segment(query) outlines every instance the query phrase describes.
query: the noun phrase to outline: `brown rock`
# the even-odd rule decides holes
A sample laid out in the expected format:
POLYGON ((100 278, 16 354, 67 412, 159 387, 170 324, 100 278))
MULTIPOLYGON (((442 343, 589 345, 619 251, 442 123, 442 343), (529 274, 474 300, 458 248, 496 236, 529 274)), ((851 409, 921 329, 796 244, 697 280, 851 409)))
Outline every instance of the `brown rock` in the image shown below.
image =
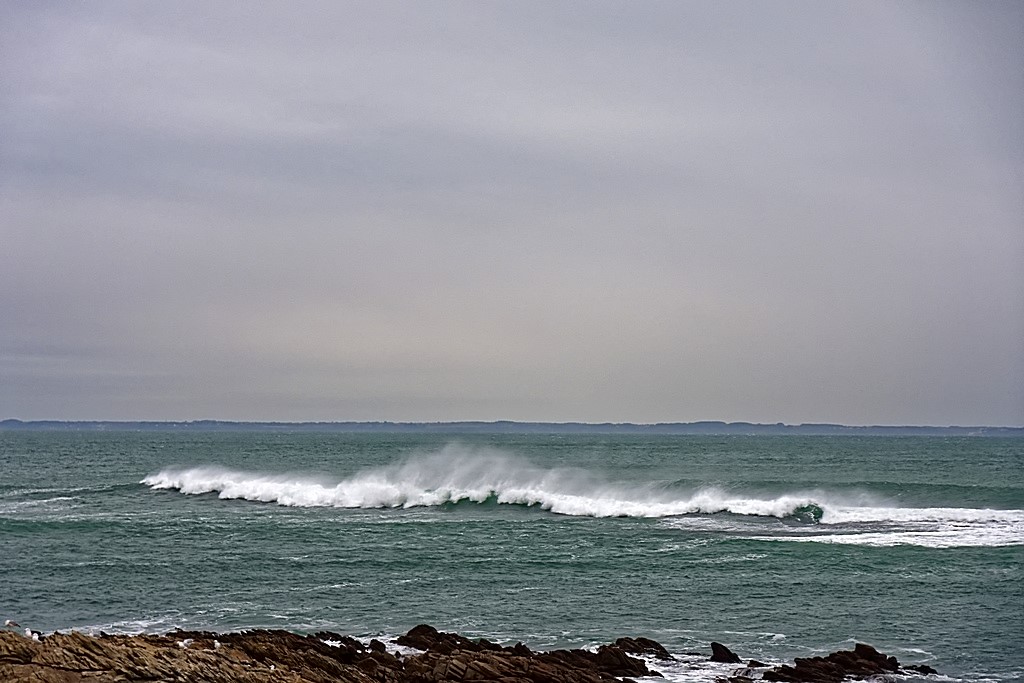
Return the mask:
POLYGON ((710 661, 724 663, 741 663, 741 659, 726 646, 717 642, 713 642, 710 644, 712 651, 710 661))
POLYGON ((937 675, 938 671, 931 667, 927 665, 919 664, 921 665, 907 665, 903 667, 906 670, 911 671, 925 675, 937 675))
POLYGON ((532 657, 534 653, 526 646, 523 643, 519 642, 510 649, 511 653, 518 656, 528 657, 532 657))
POLYGON ((411 647, 423 650, 427 650, 436 643, 440 636, 440 634, 437 629, 428 625, 422 624, 413 628, 406 634, 397 638, 395 642, 399 645, 406 647, 411 647))
MULTIPOLYGON (((422 625, 397 640, 402 644, 422 648, 424 652, 399 658, 388 652, 385 644, 375 640, 368 644, 326 630, 310 637, 273 629, 223 634, 195 631, 177 631, 168 635, 88 636, 80 633, 56 634, 36 641, 10 631, 0 631, 0 681, 33 681, 37 683, 122 683, 126 681, 236 683, 435 683, 615 683, 619 679, 661 675, 630 654, 669 655, 653 640, 623 638, 594 652, 580 649, 535 653, 520 643, 507 648, 485 640, 475 641, 422 625), (325 638, 339 645, 326 645, 325 638)), ((793 665, 776 666, 762 674, 765 681, 835 683, 850 677, 864 677, 901 671, 898 661, 860 643, 853 650, 834 652, 826 657, 798 658, 793 665)), ((933 668, 921 665, 901 669, 926 674, 936 673, 933 668)), ((734 673, 729 680, 748 681, 748 670, 734 673)), ((720 655, 735 655, 718 643, 720 655)))
MULTIPOLYGON (((785 665, 775 667, 763 673, 763 679, 769 681, 780 681, 788 683, 838 683, 848 678, 864 678, 902 671, 896 658, 882 654, 870 645, 858 643, 853 650, 837 651, 824 657, 796 658, 793 666, 785 665)), ((915 671, 919 673, 938 673, 927 666, 928 672, 923 672, 914 667, 902 667, 903 671, 915 671)))
POLYGON ((641 637, 635 638, 624 637, 616 640, 613 644, 625 652, 633 654, 650 655, 662 660, 673 660, 674 658, 661 644, 653 640, 641 637))

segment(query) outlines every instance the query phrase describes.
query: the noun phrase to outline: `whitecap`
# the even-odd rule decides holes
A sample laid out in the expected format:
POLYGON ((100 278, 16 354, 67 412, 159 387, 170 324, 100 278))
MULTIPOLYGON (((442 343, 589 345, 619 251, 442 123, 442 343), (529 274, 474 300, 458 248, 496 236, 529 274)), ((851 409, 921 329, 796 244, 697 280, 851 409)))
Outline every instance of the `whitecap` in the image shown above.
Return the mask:
POLYGON ((365 469, 344 478, 238 470, 213 465, 185 468, 167 468, 146 477, 140 482, 156 490, 175 490, 187 495, 215 494, 222 499, 238 499, 298 507, 330 507, 355 509, 396 508, 406 509, 468 503, 533 507, 567 516, 665 518, 663 523, 689 531, 738 533, 756 540, 793 541, 884 546, 906 544, 940 547, 1016 545, 1024 543, 1024 511, 949 507, 906 507, 863 494, 844 495, 818 490, 796 490, 771 497, 707 486, 685 492, 659 482, 618 483, 577 468, 540 468, 527 460, 490 449, 473 450, 451 445, 436 453, 417 455, 395 465, 365 469), (759 520, 774 518, 808 522, 768 530, 759 520))
POLYGON ((488 450, 471 452, 450 446, 439 453, 411 458, 401 464, 364 470, 342 480, 291 473, 271 473, 236 470, 213 465, 187 468, 167 468, 146 477, 140 482, 156 490, 169 489, 189 495, 215 494, 222 499, 241 499, 295 507, 396 508, 432 507, 463 502, 530 506, 569 516, 653 518, 726 512, 741 515, 790 517, 809 507, 818 508, 813 493, 798 493, 769 498, 729 495, 713 486, 682 494, 657 482, 628 484, 613 483, 582 470, 570 468, 540 468, 523 459, 488 450))

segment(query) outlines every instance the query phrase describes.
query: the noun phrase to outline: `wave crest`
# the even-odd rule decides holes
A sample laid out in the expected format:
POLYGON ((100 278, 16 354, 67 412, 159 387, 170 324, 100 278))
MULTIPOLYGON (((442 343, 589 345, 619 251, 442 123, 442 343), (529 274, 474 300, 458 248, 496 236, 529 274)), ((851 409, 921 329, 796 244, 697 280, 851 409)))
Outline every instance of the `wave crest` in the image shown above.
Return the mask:
POLYGON ((407 508, 461 503, 465 502, 529 506, 570 516, 655 518, 695 514, 731 513, 741 515, 787 518, 816 524, 826 512, 810 495, 795 494, 769 498, 734 496, 715 488, 704 488, 683 495, 661 483, 615 484, 586 471, 569 468, 540 468, 523 459, 493 451, 469 452, 450 447, 437 454, 416 456, 396 465, 364 470, 340 481, 294 474, 276 474, 237 470, 216 466, 165 469, 144 478, 141 483, 156 489, 173 489, 189 495, 216 493, 220 499, 239 499, 303 507, 377 508, 407 508))
POLYGON ((571 468, 542 468, 523 458, 492 450, 470 450, 450 445, 437 453, 414 456, 398 464, 362 470, 346 478, 315 477, 301 474, 268 473, 211 466, 165 469, 144 478, 141 482, 155 489, 172 489, 188 495, 215 494, 222 499, 239 499, 299 507, 374 508, 406 508, 463 505, 513 505, 538 508, 562 515, 588 517, 668 518, 666 524, 683 528, 712 524, 716 530, 728 529, 750 538, 761 538, 763 525, 749 526, 758 518, 779 518, 794 526, 773 540, 797 540, 842 543, 898 543, 960 545, 1016 545, 1024 543, 1024 511, 957 507, 906 507, 863 494, 847 495, 815 489, 770 496, 712 487, 684 490, 671 482, 626 483, 613 481, 588 471, 571 468), (838 536, 807 535, 814 528, 827 527, 838 536), (708 516, 727 513, 741 518, 731 521, 708 516))

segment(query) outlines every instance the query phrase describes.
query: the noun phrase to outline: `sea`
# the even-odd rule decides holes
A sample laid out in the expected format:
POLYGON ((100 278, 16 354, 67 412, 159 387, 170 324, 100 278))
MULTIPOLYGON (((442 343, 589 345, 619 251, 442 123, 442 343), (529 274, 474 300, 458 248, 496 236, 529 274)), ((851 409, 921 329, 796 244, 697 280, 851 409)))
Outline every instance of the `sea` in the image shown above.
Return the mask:
POLYGON ((651 663, 671 681, 713 681, 736 667, 708 663, 710 641, 721 641, 742 657, 777 663, 868 643, 906 663, 931 665, 942 675, 905 680, 1008 681, 1024 679, 1024 439, 1011 437, 739 436, 552 434, 318 433, 286 431, 0 431, 0 616, 37 630, 121 633, 278 628, 304 633, 326 630, 388 641, 418 624, 537 649, 591 647, 625 636, 654 638, 678 656, 676 661, 651 663))

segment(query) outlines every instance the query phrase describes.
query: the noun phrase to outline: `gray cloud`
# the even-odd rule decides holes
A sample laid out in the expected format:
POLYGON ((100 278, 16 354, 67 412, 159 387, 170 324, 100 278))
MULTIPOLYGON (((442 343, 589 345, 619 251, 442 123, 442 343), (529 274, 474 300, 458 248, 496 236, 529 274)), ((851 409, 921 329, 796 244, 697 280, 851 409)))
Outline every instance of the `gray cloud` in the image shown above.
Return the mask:
POLYGON ((750 3, 361 3, 238 5, 38 4, 3 8, 0 123, 0 415, 27 418, 436 419, 845 421, 851 423, 1024 424, 1024 53, 1018 44, 1024 12, 1017 4, 794 3, 782 8, 750 3))

